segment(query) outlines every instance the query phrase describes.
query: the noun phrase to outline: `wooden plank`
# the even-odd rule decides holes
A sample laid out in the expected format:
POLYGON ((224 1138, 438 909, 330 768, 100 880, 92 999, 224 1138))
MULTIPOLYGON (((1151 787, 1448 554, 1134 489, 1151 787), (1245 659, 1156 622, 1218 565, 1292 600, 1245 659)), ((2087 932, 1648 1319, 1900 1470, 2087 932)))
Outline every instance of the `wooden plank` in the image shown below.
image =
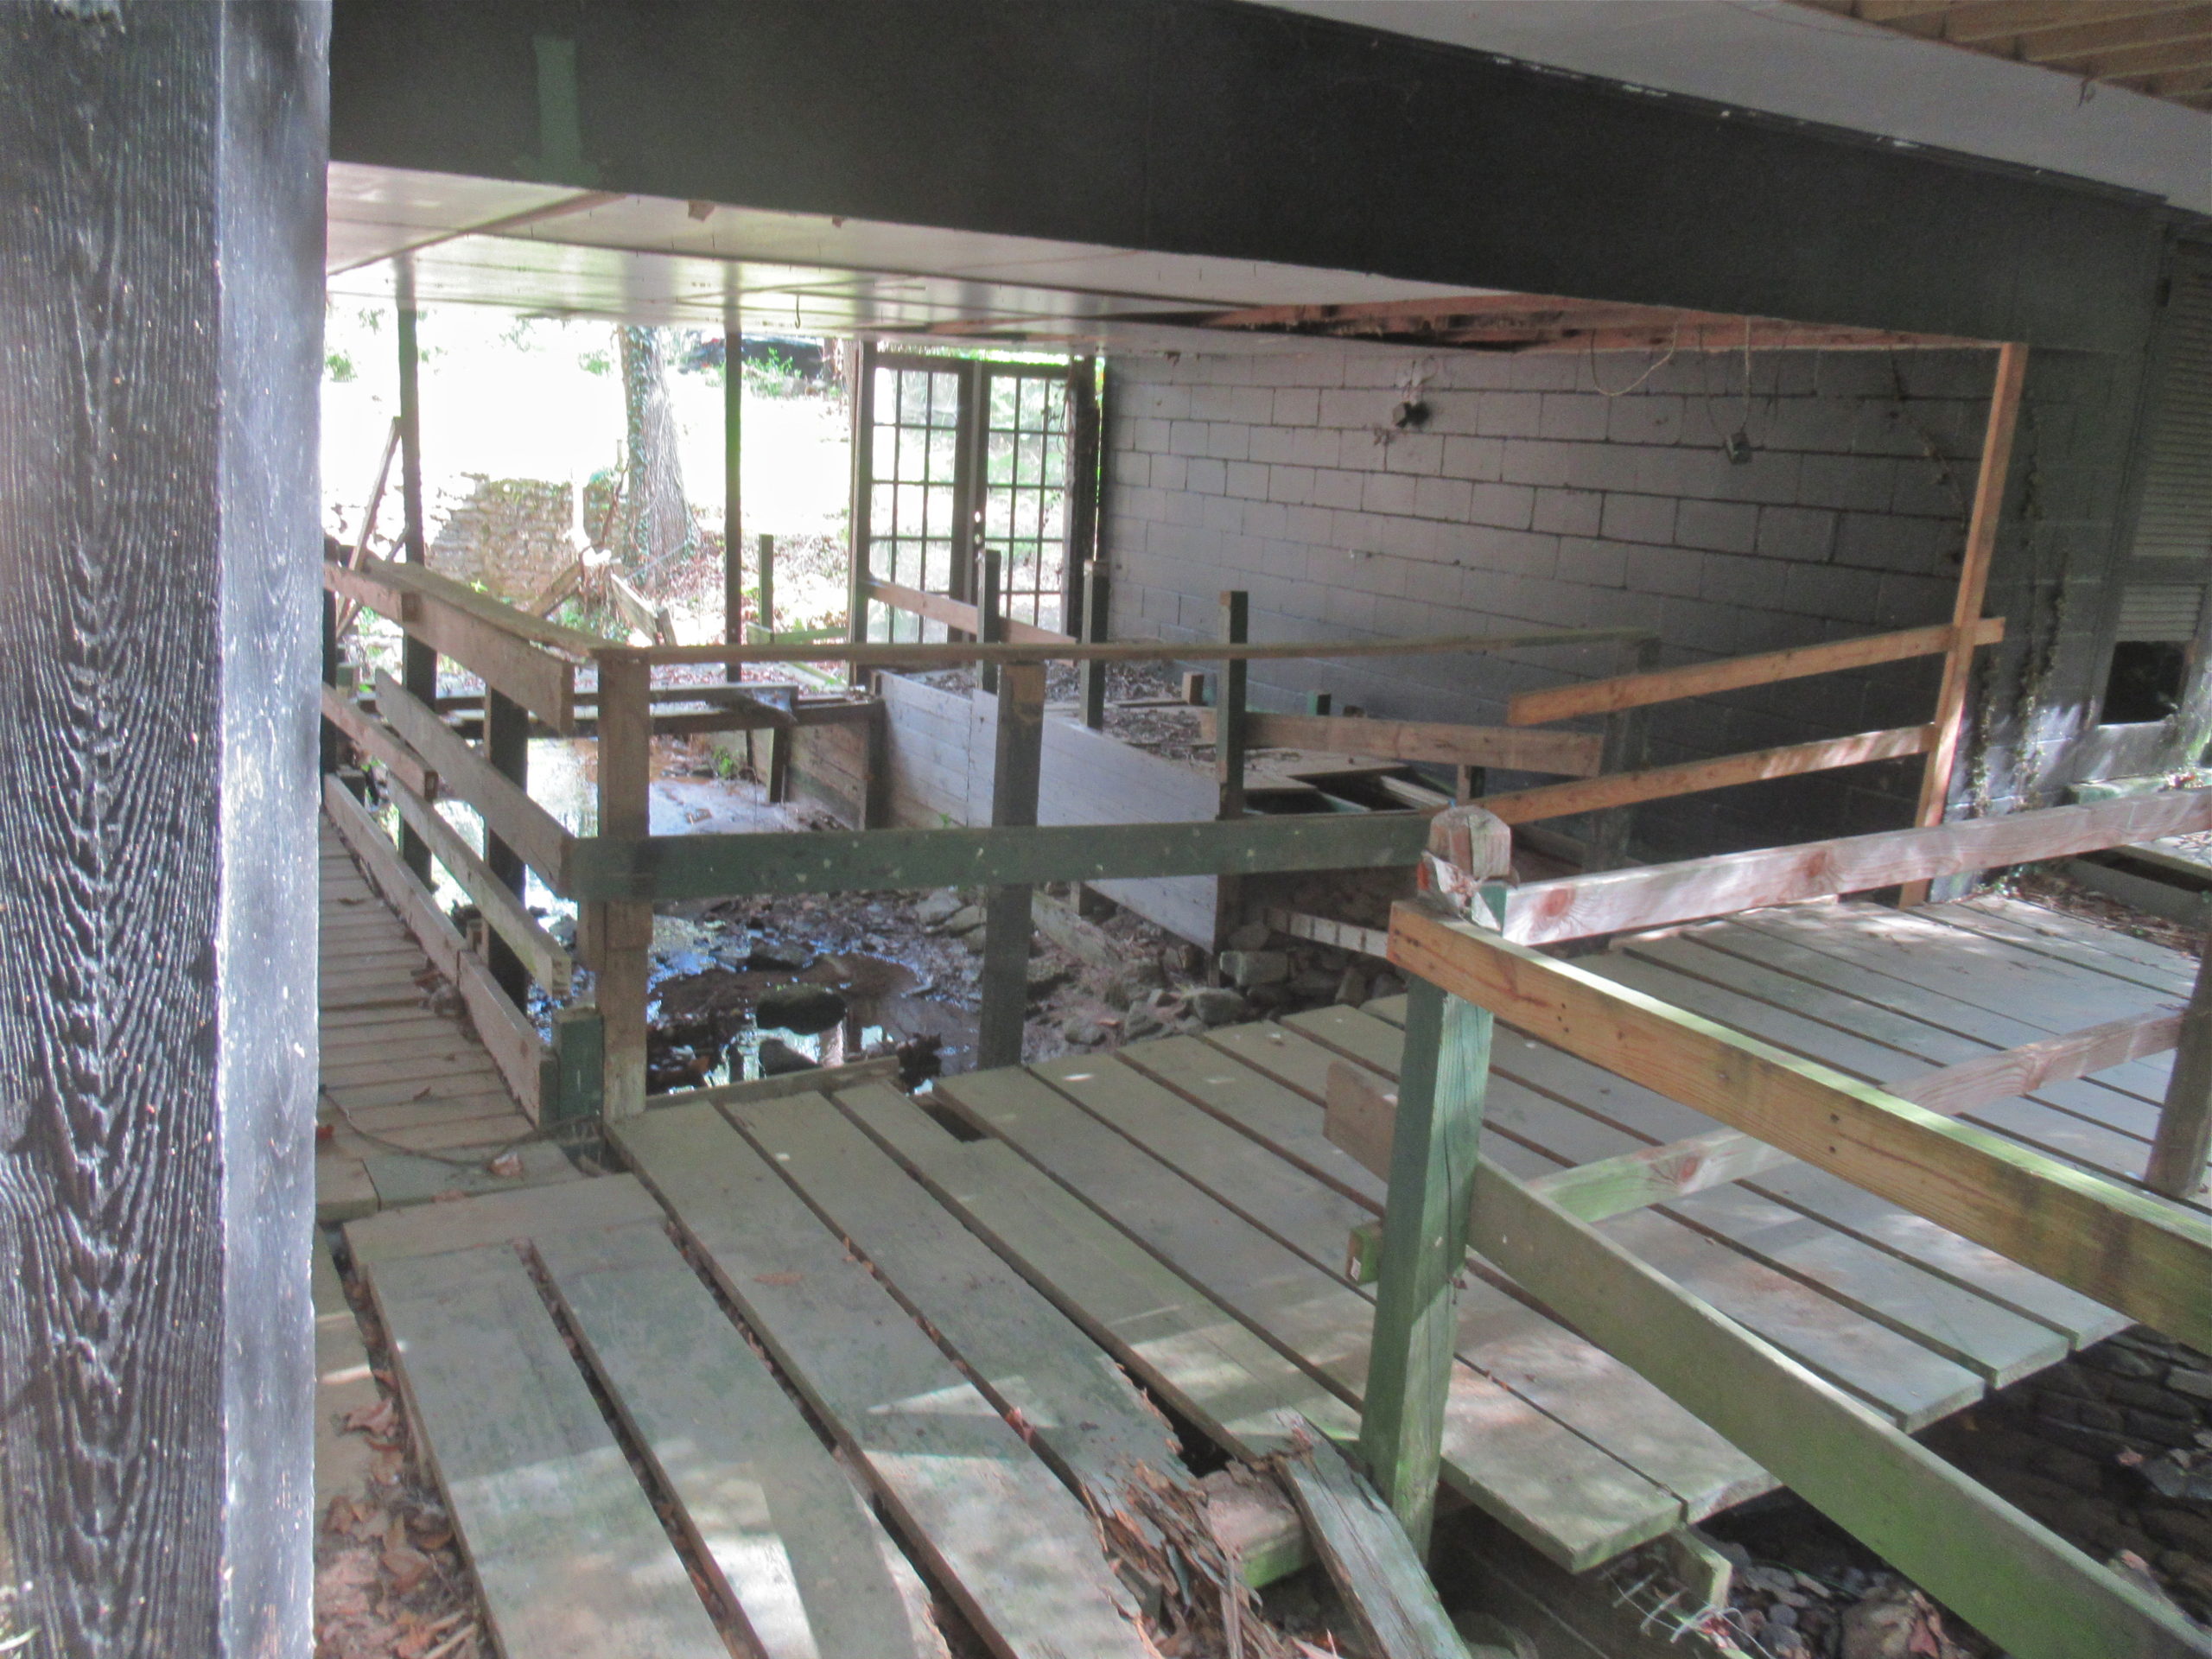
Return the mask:
MULTIPOLYGON (((896 583, 870 579, 866 584, 866 598, 942 623, 951 628, 971 634, 979 633, 977 607, 946 596, 896 583)), ((1073 644, 1071 636, 1003 616, 997 620, 1001 637, 1011 643, 1073 644)))
MULTIPOLYGON (((1247 715, 1248 745, 1254 749, 1275 747, 1590 778, 1599 772, 1602 737, 1593 733, 1534 731, 1522 728, 1348 716, 1254 713, 1247 715)), ((1215 711, 1204 708, 1193 710, 1198 742, 1211 741, 1215 711)))
POLYGON ((1534 630, 1510 634, 1414 636, 1387 639, 1255 643, 1230 646, 1219 641, 1063 643, 1014 641, 991 646, 964 641, 941 645, 873 643, 779 647, 729 645, 719 644, 627 648, 628 653, 654 664, 846 662, 858 665, 924 672, 969 664, 1046 661, 1164 662, 1182 661, 1344 659, 1370 657, 1497 652, 1548 647, 1568 647, 1645 637, 1647 629, 1616 628, 1534 630))
POLYGON ((1277 1466, 1308 1529, 1313 1546, 1370 1653, 1379 1659, 1462 1659, 1467 1650, 1443 1606, 1419 1550, 1398 1523, 1399 1517, 1335 1446, 1317 1433, 1301 1451, 1280 1459, 1277 1466))
MULTIPOLYGON (((1357 1404, 1366 1380, 1373 1318, 1371 1306, 1351 1287, 1309 1262, 1221 1205, 1198 1187, 1024 1071, 1001 1071, 938 1080, 938 1095, 1027 1156, 1348 1402, 1357 1404)), ((1564 1566, 1580 1571, 1680 1522, 1679 1500, 1464 1363, 1454 1367, 1446 1414, 1444 1474, 1460 1492, 1564 1566)))
POLYGON ((602 836, 571 842, 566 893, 581 900, 649 900, 780 893, 888 890, 1319 869, 1390 868, 1414 863, 1427 835, 1427 818, 1418 814, 1377 813, 1292 818, 1253 818, 1227 823, 1104 823, 1012 828, 785 832, 620 838, 602 836))
MULTIPOLYGON (((1971 672, 1989 573, 2002 517, 2027 364, 2027 346, 2010 341, 1999 347, 1978 473, 1955 597, 1952 626, 1932 726, 1936 739, 1924 762, 1916 822, 1924 827, 1941 825, 1946 817, 1966 709, 1971 672)), ((1929 883, 1924 879, 1906 882, 1899 897, 1900 906, 1910 909, 1927 900, 1929 883)))
MULTIPOLYGON (((423 569, 370 558, 359 572, 327 563, 322 567, 325 585, 400 623, 410 638, 458 662, 561 732, 569 731, 573 720, 575 665, 542 650, 505 625, 459 603, 451 593, 431 586, 440 579, 423 569)), ((378 709, 390 720, 390 709, 379 692, 378 709)), ((505 610, 486 598, 484 605, 505 610)))
MULTIPOLYGON (((1952 627, 1940 625, 1522 693, 1510 700, 1506 720, 1512 726, 1528 726, 1775 683, 1942 653, 1951 645, 1952 627)), ((1989 619, 1975 626, 1974 644, 1992 645, 2003 639, 2003 619, 1989 619)))
POLYGON ((1487 1161, 1478 1169, 1471 1224, 1476 1246, 1549 1305, 1762 1461, 1799 1494, 2020 1659, 2068 1659, 2088 1653, 2205 1655, 2212 1646, 2176 1609, 2109 1572, 1852 1401, 1487 1161))
POLYGON ((1484 797, 1474 803, 1509 823, 1521 823, 1862 764, 1924 753, 1934 741, 1931 727, 1912 727, 1800 744, 1484 797))
POLYGON ((1258 1458, 1287 1446, 1278 1414, 1294 1410, 1341 1439, 1357 1433, 1357 1419, 1341 1401, 1186 1280, 1175 1274, 1002 1141, 958 1141, 906 1097, 878 1084, 839 1094, 836 1103, 849 1117, 1071 1319, 1210 1436, 1240 1458, 1258 1458))
POLYGON ((1862 836, 1534 883, 1515 891, 1508 909, 1505 934, 1516 943, 1534 944, 1649 928, 1823 896, 1869 891, 1911 880, 2029 862, 2159 836, 2212 829, 2212 790, 2193 790, 2129 798, 2088 806, 2053 808, 1974 822, 1862 836))
MULTIPOLYGON (((1321 1110, 1281 1084, 1193 1039, 1173 1039, 1124 1047, 1116 1058, 1179 1097, 1179 1103, 1122 1089, 1091 1109, 1207 1192, 1318 1265, 1336 1270, 1347 1230, 1382 1211, 1385 1182, 1324 1138, 1321 1110), (1349 1202, 1325 1202, 1325 1191, 1349 1202), (1274 1156, 1255 1158, 1255 1145, 1274 1156)), ((1764 1472, 1630 1372, 1524 1302, 1478 1275, 1459 1287, 1453 1345, 1461 1358, 1679 1498, 1693 1521, 1768 1488, 1764 1472)), ((1062 1065, 1039 1069, 1082 1105, 1087 1092, 1062 1065)))
MULTIPOLYGON (((1805 1228, 1799 1216, 1734 1216, 1643 1212, 1621 1217, 1608 1226, 1611 1236, 1805 1365, 1914 1430, 1980 1398, 1989 1373, 1974 1370, 1938 1344, 1895 1329, 1834 1293, 1835 1263, 1827 1258, 1840 1244, 1860 1254, 1849 1266, 1878 1273, 1887 1257, 1867 1261, 1859 1243, 1805 1228), (1758 1249, 1743 1242, 1778 1230, 1781 1240, 1758 1249)), ((1506 1072, 1505 1058, 1522 1058, 1522 1044, 1503 1043, 1491 1096, 1493 1124, 1501 1133, 1488 1142, 1488 1154, 1525 1179, 1632 1148, 1627 1134, 1545 1096, 1506 1072)), ((1357 1010, 1319 1010, 1324 1018, 1300 1017, 1300 1027, 1394 1079, 1403 1036, 1357 1010)), ((2048 1347, 2044 1363, 2060 1357, 2063 1348, 2038 1330, 2048 1347)))
POLYGON ((1519 1028, 1694 1106, 2175 1336, 2201 1347, 2212 1341, 2212 1312, 2200 1293, 2212 1264, 2212 1228, 2152 1200, 2064 1167, 1974 1127, 1954 1123, 1867 1085, 1497 938, 1489 937, 1409 901, 1393 909, 1392 962, 1494 1011, 1519 1028))
MULTIPOLYGON (((645 1109, 649 1043, 647 1019, 650 949, 654 931, 651 904, 626 901, 588 905, 580 921, 588 926, 594 944, 589 960, 595 974, 594 1002, 603 1021, 601 1113, 609 1121, 633 1116, 645 1109)), ((652 772, 648 669, 634 658, 607 654, 598 660, 601 735, 597 746, 598 828, 601 836, 640 837, 650 834, 650 787, 652 772)), ((770 797, 781 799, 783 792, 772 778, 770 797)), ((565 848, 570 855, 587 842, 569 842, 565 848)), ((788 754, 779 741, 779 759, 788 754)))
POLYGON ((944 1645, 931 1620, 927 1590, 772 1374, 735 1330, 658 1224, 552 1235, 537 1247, 551 1287, 637 1446, 676 1502, 677 1519, 767 1659, 941 1659, 944 1645))
MULTIPOLYGON (((335 1496, 359 1497, 366 1485, 374 1459, 365 1436, 344 1429, 344 1420, 353 1412, 374 1407, 381 1396, 356 1317, 347 1299, 326 1237, 318 1226, 314 1238, 311 1290, 315 1319, 314 1480, 315 1515, 324 1516, 335 1496)), ((317 1156, 317 1217, 341 1195, 323 1190, 324 1158, 317 1156)))
POLYGON ((2174 1198, 2196 1198, 2204 1182, 2208 1152, 2212 1152, 2212 948, 2207 948, 2185 1013, 2180 1017, 2179 1046, 2144 1178, 2152 1190, 2174 1198))
POLYGON ((1263 919, 1270 928, 1287 935, 1380 958, 1388 956, 1388 930, 1367 928, 1329 918, 1269 906, 1263 912, 1263 919))
POLYGON ((1928 909, 1926 916, 1970 936, 1977 935, 2063 963, 2069 968, 2143 986, 2173 998, 2186 998, 2194 982, 2194 964, 2187 955, 2132 938, 2117 928, 2097 925, 2034 905, 1991 893, 1928 909))
POLYGON ((373 1264, 503 1244, 517 1239, 541 1239, 560 1230, 610 1227, 639 1221, 659 1221, 662 1212, 634 1176, 619 1174, 551 1188, 534 1188, 387 1212, 352 1224, 346 1230, 347 1244, 357 1262, 373 1264))
POLYGON ((565 868, 572 839, 561 823, 454 733, 433 711, 407 692, 389 674, 378 673, 378 705, 386 720, 438 771, 442 790, 459 796, 477 810, 489 829, 520 855, 555 893, 569 897, 565 868))
POLYGON ((436 798, 437 773, 394 730, 351 697, 327 685, 320 688, 323 717, 340 728, 364 754, 383 764, 392 776, 426 800, 436 798))
POLYGON ((433 854, 479 908, 487 925, 516 952, 533 978, 550 996, 566 996, 573 970, 573 958, 543 928, 517 894, 498 877, 436 809, 395 778, 391 780, 393 802, 401 817, 429 845, 433 854))
POLYGON ((740 1135, 709 1107, 694 1106, 652 1112, 612 1126, 614 1141, 667 1205, 728 1296, 876 1490, 967 1616, 1000 1651, 1016 1656, 1142 1655, 1143 1646, 1082 1507, 881 1286, 740 1135))
POLYGON ((618 1659, 728 1659, 725 1647, 518 1255, 504 1243, 450 1257, 380 1262, 370 1269, 370 1281, 397 1357, 415 1429, 460 1535, 501 1653, 512 1657, 587 1653, 618 1659))
POLYGON ((1167 1425, 1128 1383, 1114 1362, 829 1103, 817 1095, 728 1107, 723 1114, 863 1256, 906 1306, 931 1328, 1007 1419, 1026 1425, 1033 1445, 1102 1512, 1116 1507, 1141 1466, 1171 1480, 1186 1476, 1167 1425))

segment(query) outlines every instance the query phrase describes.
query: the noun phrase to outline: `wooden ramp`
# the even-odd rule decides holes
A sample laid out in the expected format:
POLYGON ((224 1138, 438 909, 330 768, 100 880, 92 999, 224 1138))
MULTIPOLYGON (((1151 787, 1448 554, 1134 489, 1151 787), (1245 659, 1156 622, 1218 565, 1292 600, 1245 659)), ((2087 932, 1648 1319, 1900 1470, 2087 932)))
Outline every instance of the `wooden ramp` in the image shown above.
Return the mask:
MULTIPOLYGON (((1086 1506, 1110 1505, 1139 1467, 1190 1480, 1159 1402, 1235 1454, 1280 1452, 1294 1416, 1341 1439, 1356 1427, 1374 1304, 1345 1272, 1346 1236, 1380 1206, 1380 1183, 1321 1134, 1330 1066, 1395 1075, 1403 1005, 1389 1001, 939 1082, 936 1104, 985 1135, 974 1140, 880 1083, 825 1095, 662 1104, 611 1133, 629 1175, 373 1215, 347 1230, 394 1339, 404 1382, 508 1651, 702 1652, 718 1619, 778 1655, 933 1652, 931 1602, 954 1606, 1001 1654, 1137 1653, 1133 1599, 1103 1556, 1086 1506)), ((1907 1428, 1923 1426, 2124 1325, 2119 1315, 1840 1182, 1795 1165, 1602 1224, 1606 1233, 1805 1365, 1907 1428)), ((1891 1082, 2183 994, 2190 967, 2170 953, 2001 899, 1904 912, 1849 904, 1762 912, 1623 945, 1590 961, 1599 970, 1864 1077, 1891 1082)), ((1446 1482, 1560 1565, 1580 1571, 1771 1486, 1768 1475, 1647 1382, 1535 1308, 1499 1274, 1468 1275, 1444 1444, 1446 1482)), ((1712 1128, 1703 1116, 1510 1032, 1496 1045, 1485 1149, 1529 1178, 1712 1128)), ((2161 1057, 1976 1111, 1985 1127, 2123 1180, 2139 1173, 2166 1061, 2161 1057)))
MULTIPOLYGON (((513 1184, 470 1166, 531 1133, 531 1126, 411 933, 369 885, 328 819, 320 819, 320 1124, 330 1131, 317 1142, 318 1216, 325 1223, 342 1222, 391 1205, 426 1202, 441 1192, 513 1184)), ((517 1151, 530 1183, 572 1179, 575 1174, 556 1148, 534 1145, 517 1151)))

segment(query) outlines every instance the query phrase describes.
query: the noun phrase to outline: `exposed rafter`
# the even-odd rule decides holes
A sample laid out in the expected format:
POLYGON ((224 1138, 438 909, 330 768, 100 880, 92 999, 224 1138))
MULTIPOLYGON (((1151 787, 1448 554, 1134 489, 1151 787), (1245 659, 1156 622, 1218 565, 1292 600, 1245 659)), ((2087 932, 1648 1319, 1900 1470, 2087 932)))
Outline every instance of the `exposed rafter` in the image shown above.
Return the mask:
POLYGON ((2212 6, 2199 0, 1796 0, 1798 3, 1988 54, 2044 67, 2085 81, 2106 83, 2201 108, 2212 107, 2212 6))

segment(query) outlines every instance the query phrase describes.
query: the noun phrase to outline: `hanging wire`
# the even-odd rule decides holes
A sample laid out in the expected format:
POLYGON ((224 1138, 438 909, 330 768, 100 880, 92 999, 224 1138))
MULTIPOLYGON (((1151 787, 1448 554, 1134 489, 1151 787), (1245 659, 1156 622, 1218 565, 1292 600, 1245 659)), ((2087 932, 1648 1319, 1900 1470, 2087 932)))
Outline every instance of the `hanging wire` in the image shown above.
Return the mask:
POLYGON ((1640 387, 1675 357, 1680 348, 1681 325, 1679 320, 1674 325, 1672 340, 1665 353, 1649 365, 1643 372, 1626 385, 1617 390, 1604 386, 1598 374, 1594 330, 1585 337, 1592 386, 1599 394, 1610 398, 1625 396, 1640 387))

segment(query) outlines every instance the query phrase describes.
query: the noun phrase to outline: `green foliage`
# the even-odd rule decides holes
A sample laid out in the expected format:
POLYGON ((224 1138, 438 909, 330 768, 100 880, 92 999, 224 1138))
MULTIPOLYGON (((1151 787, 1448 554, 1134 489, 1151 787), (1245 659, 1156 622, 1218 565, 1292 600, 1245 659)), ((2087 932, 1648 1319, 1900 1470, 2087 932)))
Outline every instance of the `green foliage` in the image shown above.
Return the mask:
POLYGON ((596 349, 579 354, 578 364, 587 372, 594 376, 604 377, 612 372, 613 364, 610 354, 605 349, 596 349))
POLYGON ((353 382, 358 378, 358 370, 350 354, 341 350, 334 350, 326 353, 326 372, 327 379, 336 384, 346 384, 353 382))

